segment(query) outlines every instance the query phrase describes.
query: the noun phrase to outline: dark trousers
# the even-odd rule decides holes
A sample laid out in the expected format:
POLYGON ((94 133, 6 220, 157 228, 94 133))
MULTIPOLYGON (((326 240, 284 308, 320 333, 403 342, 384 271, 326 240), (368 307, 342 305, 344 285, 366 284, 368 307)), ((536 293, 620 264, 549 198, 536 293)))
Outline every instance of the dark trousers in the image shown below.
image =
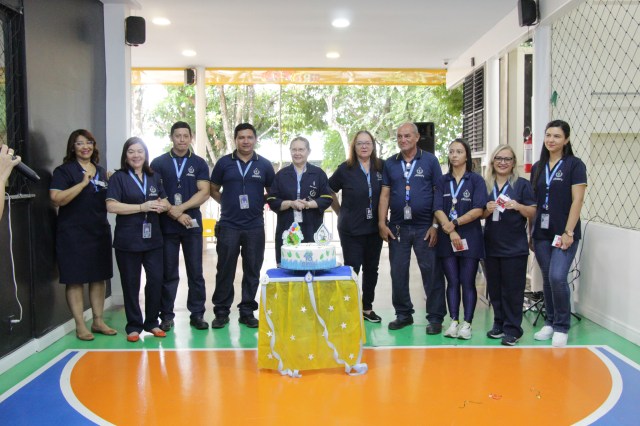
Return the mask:
POLYGON ((341 246, 345 265, 350 266, 354 269, 355 273, 359 274, 361 267, 363 272, 362 279, 362 306, 363 310, 371 310, 375 295, 375 288, 377 284, 379 263, 383 241, 377 232, 365 235, 353 236, 339 232, 341 246))
POLYGON ((127 320, 126 333, 148 331, 159 326, 158 318, 159 314, 163 279, 163 248, 159 248, 142 252, 134 252, 115 250, 116 259, 121 279, 124 300, 125 312, 127 320), (143 319, 139 301, 139 296, 141 281, 141 271, 144 266, 146 281, 144 289, 145 318, 143 319))
POLYGON ((464 320, 470 323, 472 322, 477 301, 477 292, 475 282, 479 263, 479 259, 456 256, 442 257, 442 264, 447 281, 447 285, 446 296, 451 318, 454 320, 459 320, 460 301, 462 295, 462 301, 464 309, 464 320))
POLYGON ((221 317, 228 316, 234 297, 234 282, 238 257, 242 254, 242 267, 243 271, 242 286, 242 299, 238 306, 241 316, 253 315, 253 311, 258 310, 258 305, 255 299, 259 285, 259 276, 264 257, 265 241, 264 227, 240 230, 218 225, 216 234, 217 240, 216 250, 218 259, 217 264, 216 285, 212 300, 214 307, 214 314, 221 317))
POLYGON ((409 287, 409 270, 412 247, 416 256, 421 274, 423 287, 427 298, 426 307, 428 323, 442 324, 446 311, 444 278, 441 266, 436 257, 436 247, 430 247, 424 238, 429 228, 424 226, 418 227, 406 225, 400 228, 400 241, 390 239, 388 243, 392 284, 392 302, 399 320, 406 319, 414 313, 413 305, 411 301, 409 287))
POLYGON ((187 307, 191 314, 191 318, 202 318, 205 311, 205 302, 206 296, 205 281, 203 275, 202 258, 203 242, 201 234, 185 233, 183 234, 163 234, 164 248, 164 279, 160 315, 161 320, 170 320, 175 317, 174 304, 180 279, 179 274, 179 254, 181 245, 185 262, 188 286, 187 307))
POLYGON ((523 315, 523 304, 525 287, 528 255, 512 257, 488 257, 484 260, 486 273, 487 285, 491 303, 494 313, 494 328, 500 329, 507 335, 519 338, 524 334, 521 326, 523 315))

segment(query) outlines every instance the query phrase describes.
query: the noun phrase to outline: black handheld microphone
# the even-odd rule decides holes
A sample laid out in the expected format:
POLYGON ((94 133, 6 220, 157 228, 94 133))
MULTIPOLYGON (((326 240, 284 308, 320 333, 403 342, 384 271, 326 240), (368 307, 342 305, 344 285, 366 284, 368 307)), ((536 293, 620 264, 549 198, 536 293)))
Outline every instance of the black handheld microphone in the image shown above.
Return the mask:
MULTIPOLYGON (((34 182, 36 182, 40 180, 40 178, 36 172, 32 170, 32 169, 22 162, 13 167, 24 176, 30 180, 34 182)), ((14 159, 16 158, 15 154, 12 158, 14 159)))

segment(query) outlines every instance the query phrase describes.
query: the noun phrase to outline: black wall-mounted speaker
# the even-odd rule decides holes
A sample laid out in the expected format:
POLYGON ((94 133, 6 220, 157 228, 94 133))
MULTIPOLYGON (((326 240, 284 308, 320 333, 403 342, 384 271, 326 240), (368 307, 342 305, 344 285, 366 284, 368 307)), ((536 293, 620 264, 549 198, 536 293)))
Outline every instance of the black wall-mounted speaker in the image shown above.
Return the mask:
POLYGON ((538 22, 539 14, 538 3, 534 0, 518 0, 518 9, 519 25, 522 27, 526 26, 530 26, 538 22))
POLYGON ((146 37, 146 29, 145 22, 144 18, 136 16, 130 16, 125 19, 125 44, 132 46, 137 46, 145 43, 146 37))
POLYGON ((425 151, 435 154, 435 126, 433 122, 418 122, 414 123, 417 126, 420 137, 418 143, 418 147, 425 151))
POLYGON ((184 79, 185 85, 193 86, 196 82, 196 70, 194 69, 190 69, 190 68, 184 70, 184 79))

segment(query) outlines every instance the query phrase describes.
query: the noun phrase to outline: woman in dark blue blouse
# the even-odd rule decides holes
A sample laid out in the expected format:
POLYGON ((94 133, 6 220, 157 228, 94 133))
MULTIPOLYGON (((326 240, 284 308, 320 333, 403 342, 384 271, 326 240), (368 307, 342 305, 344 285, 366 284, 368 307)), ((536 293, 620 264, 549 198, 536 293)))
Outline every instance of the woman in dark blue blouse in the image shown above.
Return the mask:
POLYGON ((586 166, 580 159, 574 156, 570 141, 570 125, 562 120, 554 120, 547 124, 540 159, 532 168, 531 179, 537 201, 536 219, 532 235, 536 257, 542 273, 546 316, 545 325, 533 336, 537 340, 551 340, 554 347, 564 347, 567 342, 571 316, 571 293, 567 279, 568 272, 575 256, 581 235, 580 216, 587 184, 586 166))
POLYGON ((170 207, 163 189, 160 176, 152 171, 149 164, 147 147, 140 138, 134 137, 127 140, 124 145, 121 158, 121 168, 111 177, 107 197, 107 208, 109 212, 117 214, 113 245, 120 274, 125 304, 127 340, 131 342, 138 342, 141 331, 145 330, 157 337, 165 337, 166 333, 159 328, 159 316, 163 278, 163 241, 159 218, 159 214, 167 211, 170 207), (142 316, 139 301, 141 270, 143 265, 147 281, 145 287, 145 317, 142 316))
POLYGON ((66 154, 61 165, 54 170, 50 190, 50 197, 55 206, 59 207, 56 237, 56 251, 61 283, 66 284, 66 299, 76 325, 76 337, 81 340, 94 340, 94 334, 115 335, 116 331, 104 323, 103 313, 106 285, 106 280, 112 278, 111 232, 105 203, 108 177, 105 169, 99 166, 99 153, 94 136, 88 131, 81 128, 72 132, 68 139, 66 154), (85 282, 89 284, 89 299, 94 317, 90 332, 83 319, 84 301, 83 295, 85 282))
POLYGON ((341 164, 329 179, 329 185, 334 193, 332 207, 338 215, 338 229, 345 265, 352 267, 357 275, 363 269, 362 282, 362 306, 364 319, 378 324, 382 320, 372 309, 378 277, 378 270, 383 240, 379 234, 377 223, 379 198, 382 179, 383 163, 376 155, 375 139, 371 133, 363 130, 356 133, 350 145, 348 160, 341 164), (342 204, 341 206, 335 193, 342 191, 342 204))
POLYGON ((497 339, 502 337, 502 345, 514 346, 523 334, 521 326, 526 275, 529 252, 527 225, 527 220, 535 217, 536 203, 529 181, 518 176, 516 153, 507 145, 500 145, 494 150, 487 168, 486 182, 489 199, 483 216, 485 220, 485 231, 484 236, 486 257, 485 262, 487 285, 494 313, 493 328, 487 332, 487 337, 497 339))
POLYGON ((447 280, 447 302, 452 322, 450 326, 443 334, 447 337, 465 339, 471 339, 471 325, 477 300, 475 280, 480 259, 484 258, 484 246, 480 220, 487 200, 486 186, 483 178, 472 171, 471 149, 463 139, 456 139, 449 145, 449 172, 441 177, 436 184, 434 203, 435 215, 441 225, 437 245, 437 253, 442 262, 443 269, 447 280), (464 321, 459 325, 459 315, 461 295, 464 309, 464 321))

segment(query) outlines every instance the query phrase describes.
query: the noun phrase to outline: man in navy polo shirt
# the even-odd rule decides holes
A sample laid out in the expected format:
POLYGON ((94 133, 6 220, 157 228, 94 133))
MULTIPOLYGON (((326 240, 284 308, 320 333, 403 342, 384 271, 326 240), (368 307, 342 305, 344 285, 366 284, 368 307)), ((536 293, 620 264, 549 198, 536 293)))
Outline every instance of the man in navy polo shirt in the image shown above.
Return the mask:
POLYGON ((199 207, 209 198, 209 169, 204 159, 191 152, 192 131, 188 123, 180 121, 172 125, 170 136, 173 146, 170 151, 153 160, 150 167, 161 175, 164 188, 171 206, 166 215, 162 215, 160 220, 164 243, 164 277, 160 315, 161 323, 159 328, 168 332, 174 324, 174 306, 179 280, 179 252, 182 245, 188 281, 187 307, 190 312, 190 325, 200 330, 208 329, 208 324, 204 319, 206 294, 202 263, 203 240, 202 235, 202 219, 199 207))
POLYGON ((388 324, 389 330, 397 330, 412 324, 414 311, 410 296, 409 285, 409 272, 411 248, 413 248, 421 273, 423 285, 427 298, 426 308, 429 324, 426 329, 427 334, 440 334, 446 310, 444 276, 436 256, 437 226, 434 222, 433 210, 434 190, 435 181, 442 175, 440 166, 435 156, 418 148, 419 133, 415 124, 409 122, 401 125, 397 131, 397 142, 401 152, 385 161, 379 205, 378 226, 381 237, 388 242, 392 285, 392 300, 396 313, 396 319, 388 324), (387 217, 390 206, 391 214, 387 224, 387 217))
POLYGON ((242 123, 235 127, 234 136, 237 149, 233 153, 222 157, 216 164, 212 172, 210 191, 212 197, 221 204, 221 215, 215 230, 217 241, 216 249, 218 258, 215 290, 212 298, 215 317, 212 323, 212 328, 223 328, 229 321, 230 310, 234 296, 234 281, 238 256, 242 254, 242 264, 243 272, 241 301, 238 305, 240 315, 239 322, 251 328, 257 328, 259 323, 252 313, 259 307, 255 299, 259 284, 259 275, 264 257, 265 237, 263 211, 266 195, 276 174, 270 161, 258 155, 254 150, 257 140, 256 129, 250 123, 242 123))

